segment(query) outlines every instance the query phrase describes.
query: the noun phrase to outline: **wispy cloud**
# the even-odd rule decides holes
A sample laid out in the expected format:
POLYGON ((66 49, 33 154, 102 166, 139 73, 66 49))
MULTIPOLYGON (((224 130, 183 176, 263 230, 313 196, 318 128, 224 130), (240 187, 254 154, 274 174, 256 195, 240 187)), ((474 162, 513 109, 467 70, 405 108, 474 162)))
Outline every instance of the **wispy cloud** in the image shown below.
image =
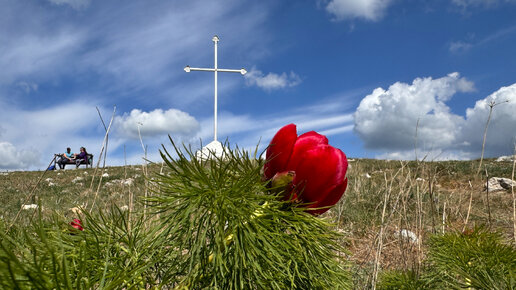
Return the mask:
POLYGON ((75 9, 79 9, 84 8, 90 5, 91 1, 92 0, 48 0, 52 3, 58 5, 68 5, 75 9))
MULTIPOLYGON (((100 92, 112 95, 115 101, 120 100, 127 101, 127 95, 141 102, 138 96, 153 92, 153 99, 145 101, 163 102, 182 102, 196 98, 196 94, 189 96, 169 93, 189 87, 193 91, 200 86, 200 77, 186 76, 182 68, 188 63, 203 66, 213 64, 211 36, 217 31, 221 39, 219 49, 227 55, 248 55, 252 59, 243 59, 239 66, 244 66, 255 61, 252 57, 262 55, 269 40, 264 23, 268 12, 265 6, 222 0, 218 1, 170 2, 134 2, 121 4, 116 1, 106 1, 92 9, 85 9, 78 12, 63 9, 63 5, 80 6, 90 2, 83 0, 52 0, 56 5, 39 5, 29 2, 18 2, 11 5, 9 1, 0 0, 0 5, 5 8, 0 14, 0 48, 2 52, 0 56, 0 85, 8 85, 29 80, 37 84, 45 82, 59 86, 64 78, 73 75, 75 79, 88 78, 92 85, 81 87, 83 92, 92 93, 100 92), (9 15, 18 15, 22 19, 26 18, 32 20, 17 24, 8 22, 9 15), (252 32, 256 37, 245 37, 252 32)), ((229 87, 221 85, 220 89, 230 89, 235 83, 229 82, 229 87)), ((218 61, 223 64, 229 61, 221 55, 218 61)))
MULTIPOLYGON (((316 105, 293 108, 280 113, 257 115, 238 115, 227 112, 221 112, 218 119, 218 128, 219 136, 230 136, 231 143, 238 143, 239 147, 254 148, 259 139, 265 147, 278 129, 287 124, 292 123, 297 124, 298 132, 305 132, 315 130, 319 132, 325 132, 328 136, 341 134, 351 132, 353 127, 353 115, 351 114, 349 106, 342 106, 343 100, 339 99, 330 99, 323 103, 316 105), (329 108, 333 105, 333 109, 329 108)), ((190 141, 194 142, 197 140, 202 139, 204 143, 208 143, 213 136, 213 118, 200 119, 201 129, 197 136, 190 141)))
POLYGON ((474 45, 472 44, 467 42, 461 41, 450 42, 449 48, 450 52, 455 53, 460 53, 468 50, 474 45))
POLYGON ((475 7, 483 7, 488 8, 496 6, 503 3, 516 3, 516 1, 514 0, 452 0, 451 3, 463 9, 465 9, 475 7))
POLYGON ((381 19, 384 15, 388 7, 392 1, 390 0, 332 0, 326 5, 326 10, 335 17, 336 20, 353 19, 363 19, 371 21, 377 21, 381 19))
POLYGON ((16 85, 26 93, 28 94, 29 93, 32 91, 37 91, 38 89, 38 84, 31 82, 27 82, 24 81, 16 83, 18 84, 16 85))
POLYGON ((292 71, 288 74, 284 72, 281 74, 271 73, 265 74, 261 71, 254 68, 245 75, 247 85, 254 85, 265 90, 269 90, 280 89, 297 86, 301 83, 301 78, 296 74, 292 71))
POLYGON ((516 33, 516 26, 509 27, 498 30, 493 33, 486 36, 475 41, 474 39, 468 40, 453 41, 449 44, 449 48, 450 52, 455 53, 461 53, 469 50, 475 47, 483 46, 488 45, 494 42, 516 33))

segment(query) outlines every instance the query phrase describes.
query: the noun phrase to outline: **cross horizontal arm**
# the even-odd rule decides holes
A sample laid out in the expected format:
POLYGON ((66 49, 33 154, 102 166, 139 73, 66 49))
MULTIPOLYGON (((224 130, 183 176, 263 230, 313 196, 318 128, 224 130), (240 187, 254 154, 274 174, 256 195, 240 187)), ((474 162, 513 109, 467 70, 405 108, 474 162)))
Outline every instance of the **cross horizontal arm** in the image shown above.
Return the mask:
POLYGON ((216 72, 214 71, 221 72, 229 72, 240 73, 243 75, 244 75, 248 72, 244 69, 237 70, 235 69, 224 69, 216 68, 218 69, 210 68, 195 68, 187 66, 183 69, 187 72, 194 71, 201 71, 216 72))

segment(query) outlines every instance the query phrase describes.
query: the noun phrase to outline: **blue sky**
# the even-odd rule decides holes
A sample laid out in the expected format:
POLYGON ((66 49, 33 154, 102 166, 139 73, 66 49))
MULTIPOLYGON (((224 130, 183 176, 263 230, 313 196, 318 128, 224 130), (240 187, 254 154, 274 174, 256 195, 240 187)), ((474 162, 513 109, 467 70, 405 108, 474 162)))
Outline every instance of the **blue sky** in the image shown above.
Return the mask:
POLYGON ((141 164, 143 152, 138 135, 139 128, 150 159, 158 162, 160 144, 170 147, 167 135, 196 149, 213 139, 213 74, 205 72, 184 73, 183 67, 213 67, 213 35, 219 35, 218 67, 234 69, 247 68, 248 75, 219 73, 219 138, 243 148, 265 147, 278 128, 289 123, 297 123, 299 133, 314 130, 327 135, 332 145, 341 149, 350 157, 398 159, 415 159, 415 146, 419 158, 438 159, 470 159, 479 157, 490 102, 495 102, 486 145, 487 157, 513 154, 516 128, 516 0, 460 0, 440 1, 396 0, 208 1, 0 0, 0 170, 43 169, 56 153, 69 146, 76 152, 81 145, 97 156, 105 134, 97 112, 97 106, 107 124, 116 104, 116 113, 111 130, 107 165, 124 164, 124 146, 128 163, 141 164))

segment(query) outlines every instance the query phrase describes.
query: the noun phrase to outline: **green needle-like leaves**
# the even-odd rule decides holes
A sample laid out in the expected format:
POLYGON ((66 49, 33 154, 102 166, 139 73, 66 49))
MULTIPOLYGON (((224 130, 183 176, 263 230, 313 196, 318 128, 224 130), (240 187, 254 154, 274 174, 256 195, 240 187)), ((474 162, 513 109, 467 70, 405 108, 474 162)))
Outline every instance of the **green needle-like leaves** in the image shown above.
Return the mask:
POLYGON ((314 289, 331 289, 350 288, 350 280, 344 261, 339 256, 344 251, 337 243, 337 234, 331 230, 331 225, 321 218, 315 217, 269 193, 261 176, 263 160, 237 150, 226 152, 226 156, 207 160, 200 160, 186 148, 187 156, 175 147, 178 158, 173 158, 166 149, 162 156, 171 171, 161 175, 158 182, 160 187, 148 201, 153 206, 155 213, 159 213, 164 235, 171 245, 178 245, 182 254, 179 269, 187 269, 178 286, 193 289, 208 287, 227 289, 255 288, 278 289, 291 288, 314 289))
POLYGON ((162 155, 167 167, 158 175, 149 180, 151 193, 142 206, 131 212, 123 211, 115 206, 84 214, 78 218, 82 221, 83 231, 73 228, 62 215, 44 216, 40 212, 32 224, 24 228, 16 226, 8 233, 0 220, 0 289, 263 289, 351 289, 346 260, 342 259, 343 251, 337 241, 339 237, 325 220, 306 213, 302 209, 271 194, 262 178, 263 160, 242 151, 227 151, 224 158, 201 160, 185 148, 186 156, 173 144, 177 158, 164 150, 162 155))

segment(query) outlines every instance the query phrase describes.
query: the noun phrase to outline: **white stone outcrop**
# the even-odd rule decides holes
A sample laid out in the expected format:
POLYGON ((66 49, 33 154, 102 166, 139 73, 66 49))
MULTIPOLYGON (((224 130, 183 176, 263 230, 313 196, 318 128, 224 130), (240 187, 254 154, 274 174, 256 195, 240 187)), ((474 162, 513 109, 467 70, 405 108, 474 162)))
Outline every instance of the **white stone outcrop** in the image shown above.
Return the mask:
POLYGON ((490 177, 488 181, 488 188, 487 188, 489 192, 494 192, 506 190, 511 190, 511 187, 516 187, 516 182, 513 180, 507 178, 495 177, 490 177))

